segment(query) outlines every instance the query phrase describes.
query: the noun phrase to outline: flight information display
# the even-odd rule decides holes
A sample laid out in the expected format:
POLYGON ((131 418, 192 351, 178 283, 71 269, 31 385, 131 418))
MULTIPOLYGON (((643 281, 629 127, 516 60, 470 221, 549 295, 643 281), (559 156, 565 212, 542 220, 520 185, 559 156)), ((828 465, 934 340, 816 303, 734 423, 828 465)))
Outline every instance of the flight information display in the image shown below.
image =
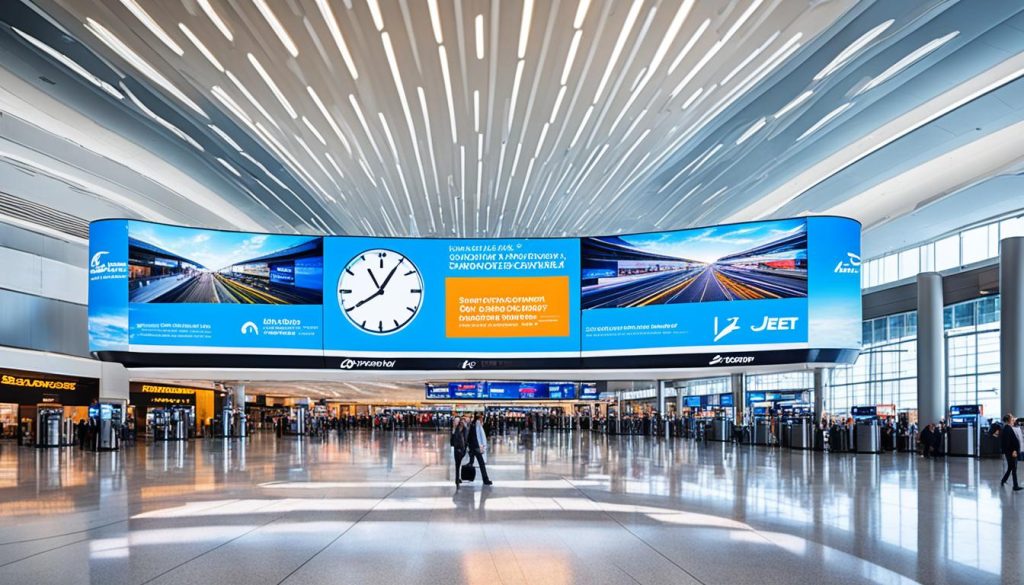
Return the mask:
POLYGON ((450 382, 446 387, 432 384, 426 384, 426 399, 459 400, 575 400, 577 396, 577 384, 573 382, 535 382, 513 381, 490 381, 486 382, 450 382))
MULTIPOLYGON (((859 222, 839 217, 810 217, 707 227, 678 231, 582 238, 488 239, 386 238, 260 234, 189 228, 129 220, 100 220, 90 224, 89 327, 90 349, 102 359, 134 365, 254 367, 318 367, 349 370, 513 370, 682 368, 819 362, 850 363, 859 351, 861 328, 859 222)), ((546 385, 533 393, 565 393, 546 385)))

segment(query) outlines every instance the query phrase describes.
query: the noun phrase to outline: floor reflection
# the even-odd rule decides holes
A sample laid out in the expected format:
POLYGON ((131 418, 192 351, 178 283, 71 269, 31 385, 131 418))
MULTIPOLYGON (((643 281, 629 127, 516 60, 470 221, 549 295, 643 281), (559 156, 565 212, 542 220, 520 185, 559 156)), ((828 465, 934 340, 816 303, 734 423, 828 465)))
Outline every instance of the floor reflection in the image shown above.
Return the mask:
POLYGON ((494 487, 466 484, 456 491, 446 435, 425 431, 378 433, 361 431, 319 440, 258 434, 246 440, 206 440, 133 445, 117 453, 92 453, 71 449, 34 450, 0 442, 0 583, 193 583, 199 580, 222 583, 339 582, 434 583, 438 582, 587 583, 655 582, 734 583, 870 582, 975 583, 1019 582, 1024 554, 1024 499, 998 487, 999 460, 925 460, 902 454, 855 456, 581 433, 539 435, 525 444, 517 437, 496 437, 487 459, 494 487))

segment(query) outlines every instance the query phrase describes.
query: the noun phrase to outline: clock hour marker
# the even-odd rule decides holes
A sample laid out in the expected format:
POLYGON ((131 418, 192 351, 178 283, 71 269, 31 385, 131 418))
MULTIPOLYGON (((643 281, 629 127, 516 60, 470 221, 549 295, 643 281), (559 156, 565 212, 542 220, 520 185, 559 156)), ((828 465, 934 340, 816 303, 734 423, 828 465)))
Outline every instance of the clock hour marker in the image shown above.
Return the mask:
POLYGON ((401 325, 397 320, 393 320, 394 324, 396 328, 400 327, 401 325))
POLYGON ((339 292, 341 294, 348 294, 352 292, 352 290, 350 289, 340 289, 339 292))
POLYGON ((354 307, 348 307, 344 309, 347 312, 353 311, 352 310, 356 307, 352 306, 354 307))
POLYGON ((404 276, 408 276, 416 273, 416 271, 414 270, 410 270, 410 271, 404 274, 404 276))
POLYGON ((362 328, 366 329, 366 321, 364 320, 361 325, 362 328))
POLYGON ((350 275, 354 276, 354 273, 350 270, 352 269, 346 268, 345 271, 347 273, 350 275))
POLYGON ((420 294, 422 293, 422 290, 420 289, 410 289, 410 291, 411 293, 420 294))
POLYGON ((407 311, 408 309, 411 313, 415 313, 416 311, 416 309, 412 307, 407 307, 407 311))
POLYGON ((383 330, 383 322, 381 321, 379 321, 378 326, 378 330, 382 332, 383 330))

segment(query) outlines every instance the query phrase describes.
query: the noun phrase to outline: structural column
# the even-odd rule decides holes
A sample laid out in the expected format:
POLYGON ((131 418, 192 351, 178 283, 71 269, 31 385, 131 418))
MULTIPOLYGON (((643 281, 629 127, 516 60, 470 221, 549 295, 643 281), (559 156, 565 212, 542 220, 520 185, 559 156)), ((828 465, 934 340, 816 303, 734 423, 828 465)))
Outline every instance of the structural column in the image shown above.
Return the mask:
POLYGON ((232 387, 233 400, 235 408, 243 412, 245 409, 245 384, 240 385, 236 385, 232 387))
POLYGON ((685 383, 681 385, 677 381, 677 385, 675 387, 676 397, 675 395, 676 415, 677 417, 681 417, 682 413, 683 403, 683 398, 687 391, 687 386, 685 383))
POLYGON ((815 424, 821 421, 824 414, 824 395, 827 389, 826 379, 827 373, 823 368, 816 368, 814 371, 814 420, 815 424))
POLYGON ((943 284, 941 275, 933 272, 919 274, 917 278, 917 378, 918 418, 920 427, 932 423, 938 423, 945 415, 945 357, 943 315, 943 284))
POLYGON ((745 374, 741 373, 731 374, 730 384, 733 398, 734 418, 734 424, 739 425, 744 424, 746 392, 745 383, 745 374))
POLYGON ((659 415, 664 416, 666 415, 666 396, 668 385, 668 381, 658 380, 656 383, 656 408, 659 415))
POLYGON ((1001 369, 1000 385, 1002 414, 1011 412, 1018 417, 1024 415, 1024 237, 1012 237, 1001 240, 1000 267, 1000 300, 1001 304, 1000 325, 1000 347, 1001 369))

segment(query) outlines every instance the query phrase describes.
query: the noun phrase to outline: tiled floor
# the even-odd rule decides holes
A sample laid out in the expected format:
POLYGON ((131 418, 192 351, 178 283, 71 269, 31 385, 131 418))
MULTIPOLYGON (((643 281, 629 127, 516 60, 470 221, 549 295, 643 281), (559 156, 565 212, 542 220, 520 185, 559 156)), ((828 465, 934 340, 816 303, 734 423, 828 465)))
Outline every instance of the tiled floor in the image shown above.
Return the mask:
POLYGON ((245 442, 216 440, 138 445, 117 453, 85 453, 75 450, 34 450, 0 442, 0 584, 142 584, 380 583, 389 585, 475 583, 585 584, 654 583, 795 584, 883 583, 1024 583, 1024 492, 1014 494, 998 485, 1001 463, 995 460, 925 460, 902 454, 875 456, 830 455, 755 447, 582 434, 540 436, 529 449, 512 439, 497 438, 488 461, 495 486, 469 485, 455 491, 446 435, 422 431, 391 434, 359 432, 325 442, 257 435, 245 442))

